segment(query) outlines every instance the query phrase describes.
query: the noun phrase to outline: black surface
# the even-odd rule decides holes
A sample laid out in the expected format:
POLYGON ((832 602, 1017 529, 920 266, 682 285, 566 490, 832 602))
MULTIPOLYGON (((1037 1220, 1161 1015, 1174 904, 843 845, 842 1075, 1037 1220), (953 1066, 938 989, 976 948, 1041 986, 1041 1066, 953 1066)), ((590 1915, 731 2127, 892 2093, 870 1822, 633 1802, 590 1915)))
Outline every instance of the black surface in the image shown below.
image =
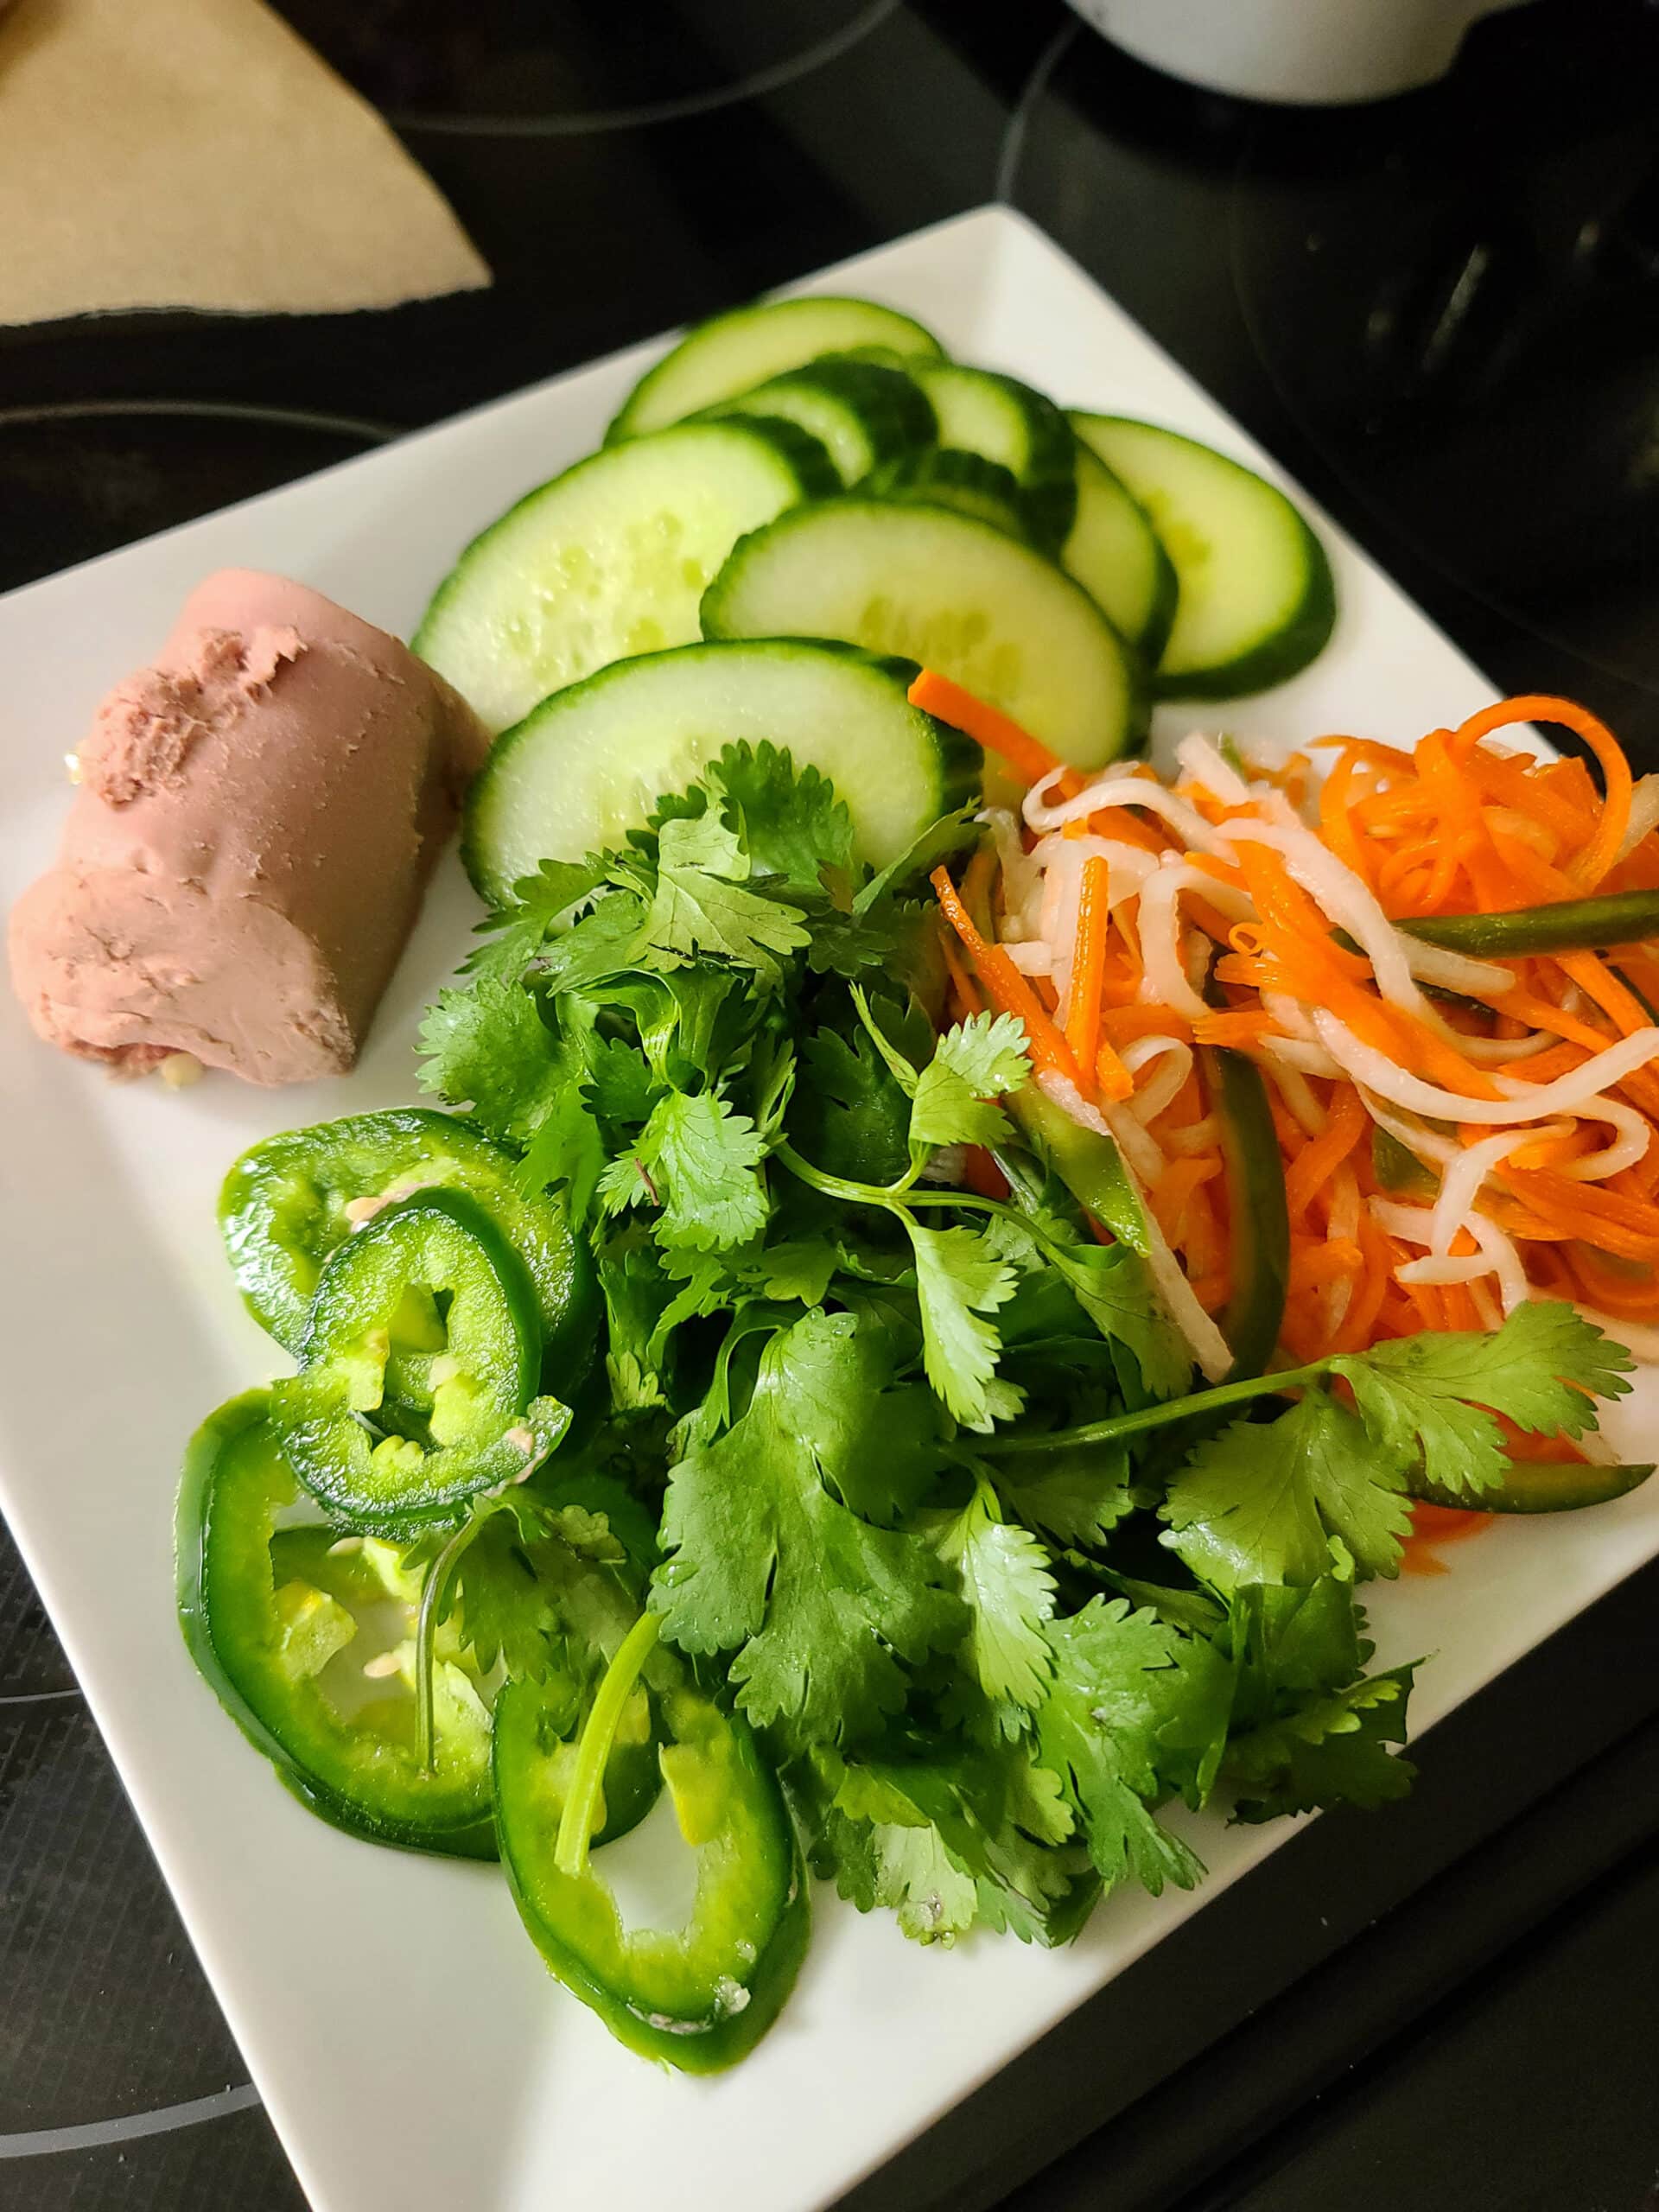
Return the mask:
MULTIPOLYGON (((353 9, 291 0, 288 15, 394 123, 449 197, 497 274, 492 292, 373 315, 246 321, 157 315, 0 332, 0 586, 116 545, 1001 193, 1034 216, 1272 448, 1503 685, 1571 691, 1613 719, 1643 766, 1659 763, 1659 10, 1632 0, 1541 0, 1480 27, 1448 83, 1369 109, 1324 115, 1257 108, 1176 86, 1113 51, 1053 0, 365 0, 353 9)), ((1425 1738, 1414 1799, 1382 1817, 1315 1823, 851 2201, 859 2212, 1659 2212, 1659 1573, 1646 1572, 1425 1738)), ((20 1565, 0 1543, 0 2212, 289 2212, 301 2202, 20 1565)))

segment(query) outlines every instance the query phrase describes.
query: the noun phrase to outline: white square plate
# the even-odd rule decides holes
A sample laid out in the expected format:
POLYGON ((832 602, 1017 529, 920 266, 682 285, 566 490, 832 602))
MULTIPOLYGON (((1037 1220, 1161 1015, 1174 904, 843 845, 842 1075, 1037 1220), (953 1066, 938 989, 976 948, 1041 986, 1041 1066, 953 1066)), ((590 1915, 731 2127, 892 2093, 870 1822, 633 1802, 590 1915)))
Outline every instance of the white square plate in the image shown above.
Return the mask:
MULTIPOLYGON (((153 1083, 121 1087, 36 1044, 3 993, 5 1264, 0 1281, 0 1497, 259 2088, 317 2212, 543 2212, 554 2202, 656 2212, 667 2194, 684 2212, 804 2212, 834 2200, 1288 1834, 1180 1820, 1212 1869, 1196 1897, 1114 1898, 1074 1948, 1055 1955, 992 1939, 925 1953, 820 1891, 810 1960, 779 2027, 735 2073, 709 2082, 659 2072, 625 2052, 544 1974, 494 1871, 368 1849, 312 1821, 275 1783, 193 1673, 173 1616, 170 1503, 182 1441, 208 1408, 273 1371, 272 1347, 239 1307, 218 1246, 213 1200, 224 1170, 243 1146, 283 1127, 412 1098, 416 1015, 464 951, 474 903, 453 858, 442 873, 359 1068, 350 1078, 276 1095, 214 1077, 176 1095, 153 1083)), ((187 590, 210 569, 239 563, 289 573, 405 635, 461 543, 521 493, 589 449, 655 345, 619 355, 353 461, 16 593, 0 603, 4 698, 0 898, 7 905, 50 857, 65 802, 60 761, 109 683, 153 654, 187 590)), ((995 208, 969 214, 810 278, 799 289, 864 292, 918 315, 959 356, 1025 376, 1066 403, 1160 418, 1269 469, 1248 440, 1084 275, 1020 217, 995 208)), ((1504 1525, 1457 1553, 1454 1574, 1374 1592, 1384 1662, 1431 1650, 1415 1718, 1429 1723, 1659 1549, 1659 1494, 1545 1525, 1504 1525)), ((1332 648, 1294 684, 1224 711, 1246 739, 1301 740, 1336 728, 1403 741, 1471 712, 1491 695, 1480 676, 1354 547, 1325 524, 1343 608, 1332 648)))

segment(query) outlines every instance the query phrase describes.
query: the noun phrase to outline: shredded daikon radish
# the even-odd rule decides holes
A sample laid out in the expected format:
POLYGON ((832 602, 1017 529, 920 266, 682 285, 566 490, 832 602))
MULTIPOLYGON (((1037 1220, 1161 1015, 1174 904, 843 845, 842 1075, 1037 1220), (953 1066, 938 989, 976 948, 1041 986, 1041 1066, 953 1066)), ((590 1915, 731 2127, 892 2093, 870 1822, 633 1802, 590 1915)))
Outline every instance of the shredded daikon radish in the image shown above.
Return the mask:
POLYGON ((1211 1010, 1188 979, 1179 910, 1179 895, 1184 890, 1205 888, 1210 880, 1189 863, 1173 855, 1147 879, 1141 894, 1139 916, 1144 975, 1138 994, 1141 1002, 1170 1008, 1195 1021, 1211 1010))
POLYGON ((1459 1034, 1457 1044, 1466 1058, 1482 1065, 1508 1065, 1533 1057, 1559 1042, 1558 1037, 1549 1031, 1539 1030, 1516 1039, 1485 1039, 1459 1034))
POLYGON ((1420 980, 1476 998, 1498 997, 1516 986, 1514 972, 1497 963, 1478 959, 1426 943, 1402 931, 1395 931, 1412 975, 1420 980))
POLYGON ((1262 1056, 1270 1061, 1305 1073, 1329 1079, 1339 1079, 1344 1071, 1323 1046, 1303 1039, 1285 1038, 1262 1040, 1262 1056))
POLYGON ((1178 764, 1198 785, 1222 804, 1230 806, 1246 806, 1251 803, 1252 794, 1243 778, 1227 762, 1217 746, 1205 734, 1196 731, 1179 741, 1174 754, 1178 764))
POLYGON ((1315 1034, 1309 1014, 1296 1000, 1286 994, 1263 989, 1259 995, 1262 1009, 1286 1035, 1311 1042, 1315 1040, 1315 1034))
POLYGON ((1002 946, 1014 967, 1027 976, 1050 976, 1053 968, 1053 952, 1049 944, 1041 938, 1027 939, 1001 939, 1002 946))
POLYGON ((1357 1238, 1359 1226, 1361 1203, 1357 1179, 1351 1166, 1345 1161, 1335 1172, 1332 1179, 1332 1194, 1328 1219, 1328 1233, 1332 1237, 1350 1240, 1357 1238))
POLYGON ((1214 1149, 1221 1141, 1221 1127, 1215 1116, 1207 1114, 1196 1122, 1184 1128, 1161 1133, 1160 1141, 1169 1153, 1180 1156, 1188 1156, 1214 1149))
POLYGON ((1276 1064, 1268 1071, 1291 1115, 1308 1136, 1318 1136, 1327 1125, 1328 1116, 1300 1071, 1293 1066, 1276 1064))
POLYGON ((1132 1040, 1120 1054, 1125 1066, 1134 1077, 1160 1058, 1166 1063, 1127 1102, 1132 1113, 1144 1124, 1153 1121, 1175 1100, 1192 1071, 1193 1056, 1191 1047, 1172 1036, 1149 1035, 1132 1040))
POLYGON ((1600 1103, 1599 1093, 1659 1058, 1659 1027, 1646 1025, 1592 1057, 1583 1065, 1548 1084, 1533 1085, 1500 1076, 1493 1078, 1510 1095, 1496 1101, 1469 1098, 1424 1081, 1400 1067, 1382 1052, 1363 1043, 1344 1022, 1324 1008, 1311 1014, 1315 1033, 1332 1059, 1357 1084, 1411 1112, 1468 1124, 1502 1126, 1546 1120, 1564 1113, 1592 1114, 1600 1103))
POLYGON ((1502 1132, 1460 1149, 1446 1167, 1431 1218, 1430 1250, 1439 1257, 1449 1256, 1457 1231, 1470 1225, 1467 1219, 1491 1168, 1516 1151, 1538 1141, 1543 1135, 1555 1133, 1530 1128, 1502 1132))
POLYGON ((1378 991, 1385 1000, 1448 1035, 1455 1034, 1415 983, 1402 937, 1388 918, 1369 886, 1330 850, 1310 828, 1230 820, 1224 826, 1230 840, 1259 842, 1281 853, 1292 874, 1333 924, 1344 929, 1360 946, 1370 963, 1378 991))
POLYGON ((1135 1141, 1148 1141, 1130 1116, 1115 1113, 1109 1121, 1084 1101, 1074 1084, 1050 1070, 1039 1073, 1038 1082, 1046 1096, 1077 1122, 1116 1141, 1127 1175, 1144 1215, 1148 1246, 1146 1262, 1154 1286, 1207 1381, 1218 1382, 1230 1369, 1233 1357, 1218 1327, 1198 1302, 1179 1264, 1160 1229, 1146 1197, 1146 1179, 1137 1169, 1132 1154, 1135 1141))
POLYGON ((1633 788, 1629 823, 1617 857, 1618 862, 1625 859, 1645 837, 1659 826, 1659 775, 1649 774, 1638 779, 1633 788))
POLYGON ((1043 803, 1044 785, 1034 785, 1026 795, 1023 810, 1026 824, 1034 830, 1058 830, 1069 822, 1085 819, 1094 812, 1117 806, 1139 808, 1159 816, 1191 848, 1207 852, 1225 852, 1224 833, 1213 830, 1192 805, 1150 778, 1120 773, 1103 779, 1072 798, 1052 807, 1043 803))
POLYGON ((1039 928, 1052 954, 1052 969, 1058 998, 1058 1015, 1063 1025, 1071 1016, 1071 972, 1075 959, 1077 928, 1085 861, 1082 855, 1061 853, 1043 873, 1039 928))
POLYGON ((1143 848, 1091 835, 1073 838, 1055 832, 1040 839, 1027 857, 1040 868, 1047 868, 1061 857, 1070 855, 1083 862, 1094 856, 1105 860, 1109 871, 1109 906, 1113 907, 1138 894, 1143 881, 1159 866, 1159 856, 1143 848))
POLYGON ((1445 1166, 1456 1157, 1460 1148, 1456 1140, 1401 1118, 1390 1110, 1388 1103, 1362 1087, 1360 1096, 1372 1119, 1420 1162, 1432 1170, 1445 1166))
MULTIPOLYGON (((1519 1255, 1511 1240, 1484 1217, 1471 1215, 1463 1224, 1478 1247, 1476 1253, 1467 1255, 1428 1258, 1398 1267, 1395 1278, 1403 1284, 1437 1285, 1471 1281, 1485 1275, 1496 1275, 1506 1314, 1532 1295, 1519 1255)), ((1403 1242, 1430 1246, 1434 1228, 1432 1211, 1375 1197, 1370 1201, 1371 1213, 1386 1232, 1403 1242)))
POLYGON ((1488 824, 1531 849, 1548 862, 1554 862, 1559 851, 1559 843, 1544 825, 1512 809, 1490 803, 1483 810, 1488 824))
POLYGON ((1612 1143, 1594 1153, 1560 1165, 1555 1171, 1573 1179, 1587 1182, 1605 1179, 1644 1158, 1651 1141, 1652 1127, 1645 1116, 1636 1109, 1605 1097, 1585 1109, 1584 1117, 1605 1122, 1621 1132, 1612 1143))
MULTIPOLYGON (((1026 854, 1021 838, 1018 817, 1009 809, 991 807, 984 809, 976 819, 990 829, 1001 867, 1005 920, 1016 919, 1023 924, 1029 908, 1041 890, 1039 870, 1033 856, 1026 854)), ((1020 927, 1019 935, 1033 935, 1029 928, 1020 927)))
POLYGON ((1489 1331, 1495 1331, 1501 1325, 1503 1316, 1501 1306, 1494 1300, 1484 1278, 1474 1278, 1467 1286, 1482 1327, 1489 1331))

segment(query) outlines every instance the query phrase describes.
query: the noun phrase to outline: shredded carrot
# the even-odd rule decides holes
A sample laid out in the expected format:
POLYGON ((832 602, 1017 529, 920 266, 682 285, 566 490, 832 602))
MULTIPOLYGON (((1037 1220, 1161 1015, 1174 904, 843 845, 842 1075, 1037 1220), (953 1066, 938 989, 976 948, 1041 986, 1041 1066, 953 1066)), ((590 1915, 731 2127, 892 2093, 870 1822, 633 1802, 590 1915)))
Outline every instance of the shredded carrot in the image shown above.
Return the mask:
POLYGON ((1117 1048, 1141 1037, 1149 1035, 1169 1036, 1183 1042, 1192 1042, 1193 1029, 1185 1016, 1166 1007, 1137 1004, 1103 1005, 1101 1022, 1102 1037, 1117 1048))
MULTIPOLYGON (((1226 1002, 1178 1013, 1152 985, 1171 949, 1142 943, 1140 905, 1097 852, 1084 860, 1071 942, 1048 945, 1053 973, 1068 977, 1061 1029, 1048 975, 1026 976, 972 917, 994 912, 995 855, 982 850, 957 892, 944 869, 933 879, 951 932, 944 951, 954 1007, 989 1003, 1025 1020, 1034 1068, 1066 1076, 1090 1098, 1127 1100, 1134 1088, 1121 1055, 1135 1039, 1159 1037, 1248 1053, 1265 1071, 1290 1221, 1289 1270, 1280 1351, 1294 1362, 1427 1329, 1478 1331, 1497 1310, 1491 1279, 1439 1284, 1400 1280, 1421 1249, 1382 1230, 1370 1201, 1395 1195, 1426 1204, 1435 1178, 1399 1193, 1381 1188, 1370 1096, 1334 1069, 1278 1003, 1336 1014, 1368 1048, 1459 1097, 1499 1103, 1576 1072, 1617 1040, 1651 1026, 1659 994, 1659 938, 1605 957, 1594 950, 1506 957, 1491 988, 1477 970, 1466 1001, 1423 1014, 1382 994, 1368 956, 1346 943, 1296 864, 1276 847, 1226 835, 1241 808, 1259 820, 1262 798, 1231 803, 1185 780, 1180 790, 1222 841, 1218 851, 1197 852, 1150 806, 1102 807, 1065 832, 1179 857, 1214 893, 1184 891, 1173 950, 1190 982, 1207 970, 1226 1002), (1495 1059, 1484 1047, 1510 1040, 1525 1048, 1512 1060, 1495 1059)), ((1332 766, 1314 798, 1305 760, 1271 781, 1316 829, 1327 849, 1397 918, 1497 912, 1581 897, 1601 887, 1659 891, 1659 834, 1643 836, 1620 858, 1632 820, 1634 784, 1623 754, 1603 725, 1567 702, 1529 694, 1427 734, 1408 753, 1352 735, 1318 740, 1332 766), (1492 734, 1538 719, 1573 728, 1593 759, 1541 760, 1492 734)), ((1659 1325, 1659 1065, 1638 1068, 1614 1088, 1650 1125, 1648 1148, 1599 1176, 1599 1155, 1626 1135, 1589 1113, 1559 1112, 1496 1165, 1471 1203, 1513 1243, 1536 1291, 1659 1325)), ((1198 1058, 1173 1096, 1147 1120, 1164 1166, 1147 1178, 1151 1207, 1201 1305, 1213 1313, 1231 1297, 1234 1231, 1220 1156, 1226 1121, 1198 1058)), ((988 744, 1027 775, 1055 777, 1052 759, 1004 717, 927 677, 912 696, 988 744)), ((1425 1546, 1491 1518, 1425 1512, 1422 1571, 1440 1571, 1425 1546)), ((1481 1250, 1467 1224, 1458 1224, 1450 1249, 1459 1258, 1481 1250)), ((1493 1125, 1463 1120, 1456 1141, 1481 1143, 1493 1125)))
POLYGON ((1458 735, 1472 742, 1498 728, 1522 722, 1549 721, 1572 729, 1591 750, 1601 767, 1605 785, 1605 802, 1591 843, 1569 864, 1571 878, 1580 893, 1595 889, 1611 868, 1629 828, 1634 785, 1622 749, 1599 719, 1570 700, 1545 695, 1525 695, 1483 710, 1463 723, 1458 735))
POLYGON ((1303 1148, 1286 1177, 1287 1206, 1293 1219, 1305 1213, 1316 1193, 1353 1151, 1370 1128, 1370 1118, 1357 1090, 1344 1084, 1338 1090, 1325 1129, 1303 1148))
POLYGON ((988 999, 998 1011, 1015 1015, 1024 1022, 1033 1067, 1039 1072, 1053 1071, 1076 1084, 1078 1073, 1067 1041, 1002 946, 988 943, 975 925, 943 866, 930 879, 948 920, 968 950, 988 999))
MULTIPOLYGON (((1084 863, 1084 879, 1077 898, 1077 939, 1071 957, 1071 1011, 1066 1012, 1066 1039, 1090 1098, 1097 1095, 1099 1044, 1099 992, 1106 975, 1106 933, 1113 924, 1113 911, 1109 904, 1109 868, 1096 854, 1084 863)), ((1119 1090, 1119 1097, 1128 1097, 1135 1085, 1122 1071, 1129 1090, 1119 1090)))
POLYGON ((1084 789, 1085 779, 1007 715, 937 671, 924 669, 910 686, 907 696, 911 703, 966 734, 986 750, 995 753, 1029 785, 1037 785, 1059 777, 1061 791, 1069 798, 1084 789))

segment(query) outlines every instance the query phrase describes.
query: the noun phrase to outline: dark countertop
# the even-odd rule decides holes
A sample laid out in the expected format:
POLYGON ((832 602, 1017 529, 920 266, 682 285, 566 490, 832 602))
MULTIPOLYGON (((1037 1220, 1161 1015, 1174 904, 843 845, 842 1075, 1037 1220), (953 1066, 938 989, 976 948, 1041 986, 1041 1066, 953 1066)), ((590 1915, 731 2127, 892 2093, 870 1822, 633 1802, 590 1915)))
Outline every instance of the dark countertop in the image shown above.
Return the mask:
MULTIPOLYGON (((155 315, 0 333, 0 587, 48 572, 991 197, 1006 196, 1052 234, 1280 457, 1503 687, 1569 691, 1611 720, 1643 768, 1659 766, 1659 16, 1638 0, 1539 0, 1478 29, 1446 85, 1370 108, 1320 113, 1255 108, 1174 85, 1115 52, 1054 0, 645 0, 627 10, 578 0, 365 0, 353 10, 291 0, 283 11, 392 121, 445 191, 497 273, 493 291, 372 316, 234 321, 155 315)), ((862 2212, 1659 2212, 1659 1570, 1648 1569, 1424 1739, 1415 1799, 1385 1816, 1315 1823, 855 2200, 862 2212)), ((22 1567, 0 1542, 0 2212, 284 2212, 302 2202, 22 1567)))

